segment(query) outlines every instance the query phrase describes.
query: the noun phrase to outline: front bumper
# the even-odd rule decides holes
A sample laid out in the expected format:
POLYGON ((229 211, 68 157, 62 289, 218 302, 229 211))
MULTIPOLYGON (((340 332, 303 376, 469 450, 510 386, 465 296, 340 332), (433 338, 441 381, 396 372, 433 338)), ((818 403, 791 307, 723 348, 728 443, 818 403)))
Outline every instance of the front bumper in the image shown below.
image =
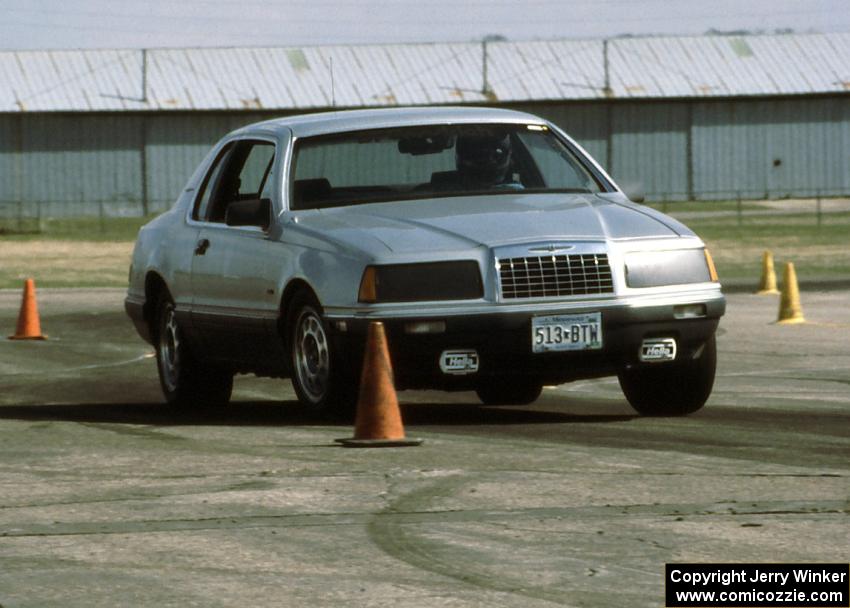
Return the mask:
POLYGON ((643 340, 650 338, 674 338, 678 346, 677 361, 693 357, 714 333, 725 310, 725 299, 718 289, 698 297, 636 298, 627 302, 622 299, 580 303, 512 306, 507 312, 494 307, 465 314, 404 314, 394 311, 378 314, 327 315, 334 342, 347 364, 359 370, 368 324, 372 321, 382 321, 386 328, 397 388, 436 388, 448 390, 469 390, 496 377, 513 376, 533 377, 545 384, 557 384, 578 379, 613 375, 628 367, 639 365, 657 365, 641 363, 639 356, 643 340), (551 353, 532 353, 531 317, 542 315, 590 313, 601 312, 603 343, 602 349, 551 353), (447 350, 477 351, 479 362, 479 371, 465 375, 450 375, 440 370, 440 355, 447 350), (439 319, 445 323, 445 332, 430 334, 410 334, 405 330, 409 322, 439 319), (705 315, 698 318, 681 318, 681 305, 700 304, 705 305, 705 315))

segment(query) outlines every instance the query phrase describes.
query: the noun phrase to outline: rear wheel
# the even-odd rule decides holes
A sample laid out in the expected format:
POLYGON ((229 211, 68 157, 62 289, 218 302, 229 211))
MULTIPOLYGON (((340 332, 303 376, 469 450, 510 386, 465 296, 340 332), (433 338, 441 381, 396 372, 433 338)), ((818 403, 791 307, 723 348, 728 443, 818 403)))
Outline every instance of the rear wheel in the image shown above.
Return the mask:
POLYGON ((292 383, 300 402, 316 412, 350 415, 356 404, 358 384, 356 375, 343 365, 333 347, 327 325, 322 317, 319 303, 310 292, 303 290, 295 295, 290 303, 287 318, 287 331, 292 383))
POLYGON ((688 361, 636 368, 619 372, 619 381, 624 394, 634 409, 642 415, 651 416, 680 416, 692 413, 703 407, 712 390, 716 367, 716 341, 713 335, 705 344, 697 358, 688 361))
POLYGON ((476 392, 480 400, 486 405, 529 405, 538 399, 542 391, 542 383, 536 379, 520 378, 496 378, 476 388, 476 392))
POLYGON ((158 303, 155 329, 157 365, 161 387, 166 400, 170 404, 189 407, 226 405, 230 399, 233 383, 233 372, 203 365, 194 358, 185 341, 178 323, 174 303, 167 294, 163 294, 158 303))

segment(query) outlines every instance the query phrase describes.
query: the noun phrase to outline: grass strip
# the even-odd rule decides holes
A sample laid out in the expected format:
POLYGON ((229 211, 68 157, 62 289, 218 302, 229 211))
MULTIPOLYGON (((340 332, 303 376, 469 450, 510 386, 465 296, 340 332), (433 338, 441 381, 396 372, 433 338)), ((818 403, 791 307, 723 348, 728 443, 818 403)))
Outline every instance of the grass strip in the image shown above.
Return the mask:
MULTIPOLYGON (((0 224, 0 288, 18 288, 26 277, 35 278, 39 287, 126 287, 128 269, 134 241, 139 228, 151 218, 76 218, 50 221, 42 225, 43 233, 34 228, 23 230, 0 224)), ((727 216, 684 218, 684 222, 706 241, 715 259, 721 279, 742 279, 757 282, 761 272, 761 257, 764 250, 773 251, 778 273, 783 262, 794 261, 798 277, 850 276, 850 212, 833 212, 822 216, 820 226, 814 213, 727 216)), ((708 203, 698 203, 704 210, 708 203)))

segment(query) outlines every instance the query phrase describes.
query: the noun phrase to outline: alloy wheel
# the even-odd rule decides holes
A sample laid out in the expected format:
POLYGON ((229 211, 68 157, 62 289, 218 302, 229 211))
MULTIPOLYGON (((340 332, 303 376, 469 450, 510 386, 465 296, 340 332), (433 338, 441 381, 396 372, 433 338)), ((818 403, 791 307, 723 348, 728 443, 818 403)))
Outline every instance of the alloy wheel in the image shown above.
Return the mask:
POLYGON ((300 384, 310 401, 318 404, 325 396, 329 387, 330 369, 330 354, 327 336, 320 318, 314 309, 310 307, 303 307, 296 324, 296 334, 293 355, 296 373, 300 384))

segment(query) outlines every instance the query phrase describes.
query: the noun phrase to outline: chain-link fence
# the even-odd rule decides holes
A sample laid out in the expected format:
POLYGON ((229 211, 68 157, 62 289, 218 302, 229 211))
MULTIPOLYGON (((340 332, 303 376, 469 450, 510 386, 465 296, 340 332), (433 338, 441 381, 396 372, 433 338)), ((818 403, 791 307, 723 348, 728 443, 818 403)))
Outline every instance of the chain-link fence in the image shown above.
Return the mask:
MULTIPOLYGON (((703 214, 714 215, 736 215, 740 223, 747 217, 757 217, 761 215, 794 214, 811 215, 820 226, 823 216, 834 211, 850 211, 850 195, 840 190, 815 190, 807 196, 772 199, 777 205, 755 205, 756 201, 765 201, 764 191, 727 190, 701 193, 700 200, 689 199, 688 193, 649 193, 644 196, 644 202, 666 213, 676 213, 683 212, 693 217, 703 214), (841 199, 847 199, 847 204, 843 206, 835 204, 841 199)), ((0 234, 46 232, 50 224, 70 218, 89 218, 102 227, 112 218, 136 218, 159 214, 173 206, 174 200, 150 200, 145 204, 138 200, 16 201, 0 201, 0 234)))

